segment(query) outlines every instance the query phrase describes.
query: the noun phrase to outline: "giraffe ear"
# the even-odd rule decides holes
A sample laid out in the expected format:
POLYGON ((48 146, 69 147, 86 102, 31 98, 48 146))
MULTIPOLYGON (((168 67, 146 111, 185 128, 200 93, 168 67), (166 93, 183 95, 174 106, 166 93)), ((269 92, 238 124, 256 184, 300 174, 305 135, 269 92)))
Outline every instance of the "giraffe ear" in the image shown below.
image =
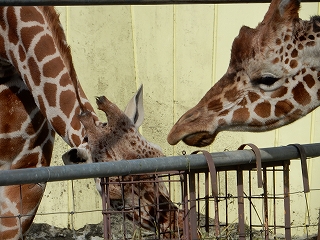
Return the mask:
POLYGON ((282 21, 291 21, 296 18, 300 18, 298 13, 300 6, 300 0, 273 0, 271 3, 262 23, 266 23, 267 24, 271 22, 277 24, 282 21))
POLYGON ((300 6, 300 0, 281 0, 278 7, 279 11, 281 17, 286 18, 298 18, 298 13, 300 6))
POLYGON ((144 119, 144 115, 143 98, 143 86, 142 84, 136 93, 129 102, 124 112, 130 118, 137 128, 139 128, 141 125, 144 119))

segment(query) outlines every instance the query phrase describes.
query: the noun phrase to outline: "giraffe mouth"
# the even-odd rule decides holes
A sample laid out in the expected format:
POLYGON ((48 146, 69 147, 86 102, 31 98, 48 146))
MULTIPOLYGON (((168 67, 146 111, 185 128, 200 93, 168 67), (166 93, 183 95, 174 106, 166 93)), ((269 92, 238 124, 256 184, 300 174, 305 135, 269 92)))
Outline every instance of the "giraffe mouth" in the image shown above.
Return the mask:
POLYGON ((211 134, 208 132, 196 132, 198 133, 193 133, 186 136, 181 140, 186 144, 190 146, 203 147, 210 145, 214 140, 216 136, 216 134, 211 134))

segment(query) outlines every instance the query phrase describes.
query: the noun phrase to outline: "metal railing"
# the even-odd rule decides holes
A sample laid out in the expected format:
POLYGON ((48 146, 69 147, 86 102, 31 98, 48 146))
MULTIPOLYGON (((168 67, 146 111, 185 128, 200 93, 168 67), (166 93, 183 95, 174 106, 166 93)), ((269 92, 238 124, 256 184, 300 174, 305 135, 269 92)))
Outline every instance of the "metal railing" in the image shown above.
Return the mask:
MULTIPOLYGON (((0 6, 70 6, 93 5, 153 5, 174 4, 220 4, 243 3, 270 3, 270 0, 0 0, 0 6)), ((302 2, 318 2, 318 0, 308 0, 302 2)))
MULTIPOLYGON (((121 176, 133 174, 140 174, 144 173, 185 170, 207 168, 207 163, 203 155, 183 155, 179 156, 143 159, 135 160, 124 160, 112 162, 97 163, 47 167, 27 169, 5 170, 1 171, 0 178, 0 186, 14 185, 31 183, 48 182, 67 180, 81 179, 101 177, 121 176)), ((216 167, 226 167, 234 165, 242 165, 250 163, 255 163, 255 154, 250 150, 244 150, 210 153, 213 159, 216 167)), ((280 147, 264 148, 260 149, 262 162, 283 161, 300 158, 299 152, 295 146, 284 146, 280 147)), ((306 157, 310 158, 320 156, 320 143, 310 144, 300 145, 305 149, 306 157)))

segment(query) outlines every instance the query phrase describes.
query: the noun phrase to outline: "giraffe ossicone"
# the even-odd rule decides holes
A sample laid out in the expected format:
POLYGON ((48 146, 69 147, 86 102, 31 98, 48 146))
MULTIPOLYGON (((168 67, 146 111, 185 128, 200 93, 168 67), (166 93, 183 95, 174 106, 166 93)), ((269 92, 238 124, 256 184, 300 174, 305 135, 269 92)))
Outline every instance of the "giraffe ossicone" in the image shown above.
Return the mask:
POLYGON ((300 0, 273 0, 262 22, 254 29, 244 26, 240 30, 239 35, 234 39, 229 66, 225 74, 205 95, 196 106, 187 111, 175 124, 168 135, 167 139, 170 144, 175 145, 181 140, 189 145, 202 147, 211 144, 220 131, 245 131, 260 132, 275 129, 294 122, 320 106, 320 16, 314 16, 309 21, 301 20, 298 13, 300 6, 300 0))

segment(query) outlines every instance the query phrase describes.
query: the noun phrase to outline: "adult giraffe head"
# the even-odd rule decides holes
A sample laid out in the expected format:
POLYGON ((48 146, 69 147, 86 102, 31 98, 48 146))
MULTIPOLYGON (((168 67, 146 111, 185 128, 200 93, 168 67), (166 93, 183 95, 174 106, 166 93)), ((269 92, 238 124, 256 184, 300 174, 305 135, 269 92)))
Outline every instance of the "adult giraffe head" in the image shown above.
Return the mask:
POLYGON ((258 132, 270 130, 286 125, 304 116, 319 106, 320 94, 319 72, 320 68, 319 58, 320 54, 320 17, 316 16, 307 21, 300 20, 298 13, 300 5, 299 0, 273 0, 262 22, 254 29, 244 26, 240 30, 239 35, 235 38, 232 46, 230 63, 226 73, 205 95, 196 106, 186 112, 171 129, 167 139, 170 144, 175 145, 181 140, 189 145, 202 147, 211 144, 219 132, 224 130, 237 131, 247 131, 258 132))

